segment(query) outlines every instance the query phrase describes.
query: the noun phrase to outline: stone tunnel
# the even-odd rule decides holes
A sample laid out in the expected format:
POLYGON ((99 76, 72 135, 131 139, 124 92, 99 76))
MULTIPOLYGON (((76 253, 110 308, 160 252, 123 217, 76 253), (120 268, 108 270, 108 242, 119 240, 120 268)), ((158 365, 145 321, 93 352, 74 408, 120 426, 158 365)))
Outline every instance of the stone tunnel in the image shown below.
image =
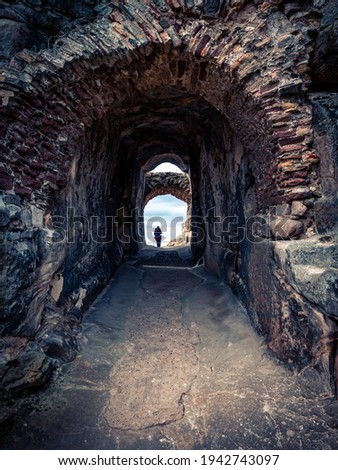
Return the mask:
POLYGON ((190 201, 193 260, 203 259, 206 266, 231 287, 248 311, 253 327, 265 338, 268 349, 290 369, 307 370, 308 377, 329 393, 337 393, 338 367, 337 189, 338 185, 337 134, 337 3, 329 1, 246 1, 130 0, 98 3, 92 0, 68 2, 44 0, 21 3, 1 1, 2 72, 0 77, 1 117, 1 226, 2 268, 0 329, 1 333, 1 386, 5 396, 40 387, 50 376, 57 365, 76 357, 76 335, 83 312, 109 281, 126 256, 136 253, 144 244, 142 227, 144 201, 166 190, 163 181, 152 187, 147 172, 162 162, 176 163, 185 173, 182 179, 189 185, 173 184, 169 185, 190 201))

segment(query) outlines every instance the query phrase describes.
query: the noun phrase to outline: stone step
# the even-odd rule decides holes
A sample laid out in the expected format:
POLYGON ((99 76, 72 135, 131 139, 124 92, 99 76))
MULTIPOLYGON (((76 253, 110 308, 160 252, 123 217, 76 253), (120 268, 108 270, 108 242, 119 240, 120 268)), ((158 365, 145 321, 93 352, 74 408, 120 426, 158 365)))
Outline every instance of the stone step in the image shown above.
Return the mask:
POLYGON ((164 266, 173 267, 191 267, 195 265, 195 264, 191 258, 187 259, 182 259, 176 251, 161 251, 154 256, 143 261, 138 264, 144 266, 161 266, 166 267, 164 266))

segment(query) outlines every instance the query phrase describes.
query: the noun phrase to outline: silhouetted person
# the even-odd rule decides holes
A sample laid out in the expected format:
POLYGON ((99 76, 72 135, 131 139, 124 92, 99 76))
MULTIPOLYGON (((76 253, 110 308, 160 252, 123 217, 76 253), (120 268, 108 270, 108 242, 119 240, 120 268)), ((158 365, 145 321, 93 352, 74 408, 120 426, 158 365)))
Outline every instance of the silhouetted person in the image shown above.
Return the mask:
POLYGON ((157 226, 154 231, 154 237, 156 241, 157 245, 157 247, 159 247, 161 246, 162 234, 161 228, 158 226, 157 226))

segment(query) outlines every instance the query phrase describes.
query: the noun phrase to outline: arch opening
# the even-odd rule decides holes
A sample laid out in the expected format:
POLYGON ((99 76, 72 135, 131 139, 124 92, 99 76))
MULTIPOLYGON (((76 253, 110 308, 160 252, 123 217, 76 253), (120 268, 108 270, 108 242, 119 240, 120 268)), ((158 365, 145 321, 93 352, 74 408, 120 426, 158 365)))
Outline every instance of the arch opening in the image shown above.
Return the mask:
POLYGON ((178 246, 189 242, 188 231, 186 228, 188 205, 187 203, 172 195, 163 195, 161 196, 156 196, 149 201, 145 206, 144 211, 145 236, 146 244, 152 246, 156 246, 154 238, 154 230, 158 225, 162 231, 162 236, 161 247, 172 246, 178 246))

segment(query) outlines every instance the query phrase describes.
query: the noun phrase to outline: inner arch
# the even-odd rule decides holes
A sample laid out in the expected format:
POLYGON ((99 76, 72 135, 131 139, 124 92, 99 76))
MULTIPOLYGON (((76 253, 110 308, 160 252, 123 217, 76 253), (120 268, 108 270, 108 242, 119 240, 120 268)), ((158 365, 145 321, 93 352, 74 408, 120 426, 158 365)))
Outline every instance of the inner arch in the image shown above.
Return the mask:
MULTIPOLYGON (((147 244, 155 246, 154 237, 154 230, 156 226, 160 226, 162 233, 162 241, 161 246, 167 246, 169 242, 176 240, 182 236, 182 227, 187 219, 187 215, 188 205, 182 200, 174 196, 167 194, 168 195, 157 196, 150 200, 146 205, 144 211, 145 236, 147 244)), ((188 235, 184 233, 184 240, 185 242, 188 235)))
POLYGON ((170 163, 175 166, 180 170, 184 172, 188 171, 187 165, 185 164, 180 156, 173 154, 165 154, 161 155, 155 155, 155 156, 148 159, 147 163, 141 168, 145 172, 150 172, 157 168, 159 166, 164 163, 170 163))

